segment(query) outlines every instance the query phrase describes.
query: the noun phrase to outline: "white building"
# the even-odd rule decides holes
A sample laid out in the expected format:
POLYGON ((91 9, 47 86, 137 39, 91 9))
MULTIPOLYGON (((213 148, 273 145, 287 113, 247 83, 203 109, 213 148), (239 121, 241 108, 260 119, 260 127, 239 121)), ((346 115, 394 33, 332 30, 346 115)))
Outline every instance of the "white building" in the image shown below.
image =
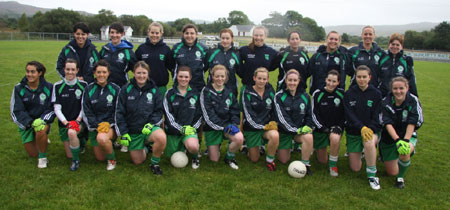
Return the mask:
MULTIPOLYGON (((100 39, 103 40, 109 40, 109 26, 102 26, 100 30, 100 39)), ((130 40, 128 39, 132 37, 133 29, 129 26, 124 26, 124 31, 125 35, 124 35, 123 39, 130 40)))
POLYGON ((254 25, 232 25, 232 26, 228 28, 233 32, 233 36, 238 37, 236 36, 251 37, 253 33, 253 31, 255 27, 254 25))

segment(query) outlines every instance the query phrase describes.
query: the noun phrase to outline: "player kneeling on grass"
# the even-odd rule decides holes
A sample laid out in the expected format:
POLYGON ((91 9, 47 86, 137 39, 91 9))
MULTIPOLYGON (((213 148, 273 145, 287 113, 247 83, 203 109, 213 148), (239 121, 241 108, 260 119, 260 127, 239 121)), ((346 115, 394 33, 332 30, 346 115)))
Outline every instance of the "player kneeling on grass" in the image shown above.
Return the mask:
POLYGON ((423 117, 421 105, 417 97, 409 92, 409 81, 403 77, 394 77, 391 82, 391 92, 384 99, 382 103, 382 118, 383 130, 379 146, 380 152, 388 175, 393 176, 397 176, 396 187, 400 188, 404 188, 404 176, 407 169, 411 163, 410 157, 414 154, 414 150, 417 142, 417 138, 415 131, 420 128, 423 122, 423 117))
POLYGON ((104 60, 101 60, 94 65, 94 73, 95 77, 94 82, 88 85, 85 90, 82 103, 83 107, 83 119, 86 124, 89 131, 89 137, 96 159, 100 161, 104 161, 107 160, 107 170, 113 170, 116 165, 115 155, 112 143, 117 137, 113 127, 115 126, 114 116, 116 105, 117 97, 121 88, 108 80, 110 72, 108 62, 104 60))
POLYGON ((310 160, 309 160, 313 150, 313 138, 312 131, 313 123, 311 117, 311 103, 309 95, 305 91, 305 90, 299 87, 300 79, 300 75, 298 71, 293 69, 286 72, 286 87, 288 88, 282 89, 275 94, 275 105, 277 120, 281 126, 280 133, 280 143, 278 149, 278 158, 281 163, 286 164, 290 159, 290 154, 292 146, 292 138, 297 142, 302 143, 302 154, 301 161, 307 166, 307 175, 312 175, 310 160))
POLYGON ((120 91, 115 114, 116 128, 117 135, 121 136, 120 143, 129 148, 131 158, 134 164, 142 164, 146 159, 147 155, 143 145, 147 141, 153 142, 153 150, 151 160, 150 168, 153 173, 157 175, 163 175, 159 165, 160 159, 166 145, 166 133, 159 127, 163 121, 163 114, 162 97, 154 81, 149 79, 150 68, 144 61, 138 61, 133 70, 134 76, 128 84, 122 87, 120 91))
POLYGON ((260 68, 256 69, 254 73, 253 79, 255 83, 253 86, 246 86, 242 95, 242 104, 244 115, 243 125, 244 129, 244 137, 245 137, 248 149, 248 155, 252 162, 257 162, 260 157, 259 146, 264 144, 263 139, 268 139, 268 145, 266 154, 266 165, 270 171, 274 171, 276 168, 274 161, 275 156, 279 143, 279 136, 277 124, 275 121, 274 103, 274 92, 273 88, 269 83, 269 73, 267 69, 261 66, 260 68))
POLYGON ((199 169, 200 163, 198 156, 199 146, 199 142, 197 134, 197 130, 201 124, 201 113, 199 99, 199 93, 190 87, 189 83, 191 79, 191 69, 187 66, 182 66, 177 69, 176 80, 177 78, 177 85, 166 92, 163 103, 165 114, 166 123, 165 124, 165 129, 168 136, 167 139, 167 145, 165 150, 165 154, 170 157, 174 153, 178 151, 183 151, 186 149, 191 154, 192 160, 192 169, 199 169))
POLYGON ((238 127, 240 119, 240 114, 236 98, 233 94, 231 90, 224 86, 228 78, 228 71, 224 65, 217 65, 212 68, 211 72, 212 83, 205 86, 201 92, 200 101, 203 117, 206 123, 204 128, 205 132, 205 141, 209 151, 208 155, 211 161, 218 162, 220 155, 220 151, 219 147, 224 137, 230 140, 224 162, 232 168, 235 169, 239 169, 235 159, 235 154, 239 149, 243 142, 243 136, 238 127))
POLYGON ((355 172, 360 170, 362 165, 361 157, 363 149, 364 149, 366 163, 366 171, 369 183, 373 190, 380 190, 379 178, 375 176, 377 171, 376 164, 376 145, 378 140, 379 132, 381 128, 379 120, 379 116, 381 109, 381 92, 369 83, 371 76, 371 70, 366 65, 361 65, 356 69, 355 76, 357 85, 351 86, 344 96, 344 106, 346 123, 346 129, 347 151, 349 154, 350 168, 355 172))
POLYGON ((46 69, 40 62, 34 61, 26 63, 26 76, 14 87, 11 100, 10 109, 12 119, 18 126, 18 130, 21 136, 22 142, 26 151, 30 157, 39 157, 38 162, 38 168, 46 168, 48 163, 47 157, 46 155, 48 142, 47 137, 51 124, 55 117, 51 100, 51 93, 53 85, 45 80, 44 77, 46 69))
POLYGON ((54 104, 54 111, 59 120, 58 124, 61 141, 63 141, 67 157, 72 159, 72 163, 70 167, 71 172, 79 169, 80 161, 79 155, 81 150, 80 147, 80 141, 79 137, 82 135, 84 127, 81 123, 82 119, 82 95, 84 90, 87 85, 86 81, 79 80, 76 76, 79 70, 79 68, 76 60, 70 58, 65 61, 64 71, 65 75, 63 80, 56 82, 53 87, 52 101, 54 104))
POLYGON ((344 90, 338 87, 340 80, 340 74, 335 70, 330 70, 325 80, 326 84, 325 87, 320 88, 315 91, 312 96, 313 103, 312 104, 312 118, 316 128, 313 133, 314 139, 314 147, 316 150, 318 161, 323 164, 326 164, 328 160, 327 155, 327 146, 330 145, 329 166, 330 176, 338 176, 338 170, 337 165, 341 136, 343 131, 344 121, 344 106, 343 104, 344 90))

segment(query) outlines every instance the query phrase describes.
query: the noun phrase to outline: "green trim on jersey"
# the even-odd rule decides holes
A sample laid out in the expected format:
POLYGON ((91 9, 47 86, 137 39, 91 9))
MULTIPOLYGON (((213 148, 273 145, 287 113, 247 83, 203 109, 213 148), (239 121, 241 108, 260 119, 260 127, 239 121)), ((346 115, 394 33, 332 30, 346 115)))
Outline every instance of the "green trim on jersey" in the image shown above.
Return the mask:
POLYGON ((50 97, 51 93, 51 91, 45 86, 44 85, 43 92, 48 96, 46 97, 50 97))
POLYGON ((174 49, 174 54, 173 58, 176 58, 178 52, 182 46, 184 46, 183 42, 182 44, 181 42, 175 50, 174 49))
POLYGON ((344 95, 342 93, 337 90, 336 89, 336 94, 340 97, 341 97, 342 100, 344 97, 344 95))
POLYGON ((280 98, 283 103, 284 103, 285 100, 287 96, 287 95, 286 91, 281 97, 282 98, 280 98))
POLYGON ((24 88, 22 88, 19 94, 20 94, 21 97, 23 97, 25 93, 26 89, 24 88))
POLYGON ((109 83, 107 86, 109 90, 112 94, 114 97, 116 95, 116 91, 109 83))
POLYGON ((358 49, 354 52, 356 53, 352 56, 352 60, 354 63, 356 59, 360 52, 360 49, 358 49))
POLYGON ((196 43, 196 45, 200 50, 201 51, 203 56, 207 55, 206 54, 202 46, 198 43, 196 43))
POLYGON ((310 101, 303 95, 301 95, 301 97, 305 102, 306 105, 308 105, 308 101, 310 101))
POLYGON ((384 57, 381 61, 380 60, 379 66, 382 66, 389 58, 389 56, 384 57))
POLYGON ((97 85, 92 86, 94 87, 89 91, 89 97, 90 99, 95 92, 97 88, 97 85))
POLYGON ((280 63, 284 63, 285 60, 289 54, 289 52, 285 52, 283 55, 283 57, 280 63))
POLYGON ((208 62, 210 65, 216 55, 217 54, 220 52, 220 49, 216 49, 212 54, 208 61, 208 62))
POLYGON ((70 51, 70 48, 66 48, 65 52, 64 53, 66 57, 70 51))
POLYGON ((324 94, 324 92, 321 92, 318 97, 317 102, 319 103, 324 94))
POLYGON ((126 93, 128 94, 131 90, 133 87, 132 83, 131 85, 130 83, 129 86, 127 88, 126 93))
POLYGON ((238 65, 239 65, 239 60, 237 56, 234 52, 230 53, 232 54, 232 56, 235 60, 238 65))

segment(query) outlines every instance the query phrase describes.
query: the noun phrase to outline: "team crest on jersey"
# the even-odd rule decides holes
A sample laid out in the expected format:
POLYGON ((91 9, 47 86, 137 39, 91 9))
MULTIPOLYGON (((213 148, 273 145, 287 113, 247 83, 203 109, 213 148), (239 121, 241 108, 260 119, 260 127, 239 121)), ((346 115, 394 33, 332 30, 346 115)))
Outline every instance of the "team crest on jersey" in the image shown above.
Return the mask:
POLYGON ((269 110, 271 108, 272 100, 269 98, 267 98, 265 102, 266 102, 266 106, 269 110))
POLYGON ((111 104, 113 100, 113 96, 112 95, 108 95, 106 98, 108 104, 111 104))
POLYGON ((302 57, 300 57, 299 60, 303 66, 305 63, 305 59, 302 57))
POLYGON ((229 62, 231 67, 233 67, 235 65, 236 61, 234 59, 230 59, 229 62))
POLYGON ((340 61, 340 58, 339 57, 335 57, 334 60, 337 65, 339 65, 340 61))
POLYGON ((200 51, 196 51, 195 54, 197 58, 200 58, 201 56, 201 52, 200 51))
POLYGON ((194 98, 190 98, 189 100, 190 106, 191 108, 195 108, 195 106, 196 100, 194 98))
POLYGON ((305 105, 306 104, 302 103, 300 105, 300 110, 301 114, 305 114, 305 105))
POLYGON ((374 56, 375 64, 378 64, 378 62, 380 58, 378 55, 376 55, 374 56))
POLYGON ((39 96, 40 100, 40 104, 43 105, 47 97, 44 93, 41 93, 39 96))
POLYGON ((398 66, 397 70, 399 71, 397 72, 401 74, 402 72, 403 74, 404 68, 403 66, 398 66))
POLYGON ((119 53, 118 56, 119 60, 123 60, 124 56, 124 53, 119 53))
POLYGON ((231 100, 230 99, 226 99, 225 104, 226 102, 227 108, 231 106, 231 100))
POLYGON ((265 59, 268 60, 269 60, 269 54, 265 54, 265 59))
POLYGON ((82 94, 81 90, 77 89, 75 92, 76 98, 79 99, 81 98, 81 94, 82 94))
POLYGON ((164 61, 163 60, 165 59, 165 55, 164 54, 160 54, 159 56, 160 60, 164 61))
POLYGON ((338 107, 341 102, 339 98, 335 98, 334 101, 336 107, 338 107))
POLYGON ((152 93, 147 93, 146 98, 147 96, 147 103, 151 103, 152 101, 153 96, 152 93))
POLYGON ((373 101, 372 100, 368 100, 367 102, 367 106, 370 107, 372 107, 373 103, 373 101))
POLYGON ((91 66, 94 62, 94 58, 92 56, 89 60, 91 64, 91 66))
POLYGON ((402 115, 402 121, 405 122, 407 120, 408 112, 407 110, 403 110, 402 115))

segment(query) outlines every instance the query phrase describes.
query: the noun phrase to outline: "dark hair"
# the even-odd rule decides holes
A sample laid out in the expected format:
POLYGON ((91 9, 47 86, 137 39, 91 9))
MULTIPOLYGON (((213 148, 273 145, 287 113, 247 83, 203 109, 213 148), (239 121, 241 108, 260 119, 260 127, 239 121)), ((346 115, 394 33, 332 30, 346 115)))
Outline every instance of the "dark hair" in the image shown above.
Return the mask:
POLYGON ((94 73, 97 69, 97 67, 101 66, 106 67, 108 72, 110 72, 110 65, 106 60, 102 59, 100 60, 96 63, 95 64, 93 70, 94 73))
POLYGON ((190 28, 194 29, 197 34, 198 32, 198 31, 197 27, 193 24, 187 24, 183 26, 182 29, 182 33, 185 33, 186 30, 190 28))
POLYGON ((371 69, 367 66, 365 65, 361 65, 357 67, 355 71, 355 75, 358 73, 356 72, 363 71, 368 71, 369 75, 371 75, 371 69))
POLYGON ((116 22, 112 23, 109 27, 109 32, 111 32, 111 29, 115 29, 118 33, 124 33, 124 28, 123 24, 118 22, 116 22))
POLYGON ((403 46, 404 40, 404 36, 398 33, 393 33, 395 34, 392 34, 389 40, 389 44, 390 44, 394 41, 396 40, 399 41, 402 46, 403 46))
POLYGON ((146 69, 150 75, 150 68, 148 64, 144 61, 139 61, 134 65, 133 70, 134 73, 136 69, 140 67, 146 69))
POLYGON ((90 33, 89 27, 83 22, 80 22, 76 23, 73 27, 73 33, 74 33, 79 29, 83 31, 85 33, 90 33))
POLYGON ((177 74, 182 71, 184 71, 188 72, 191 77, 192 77, 192 72, 190 67, 185 65, 183 65, 177 68, 177 74))
POLYGON ((333 75, 337 76, 338 81, 340 81, 340 74, 337 70, 333 69, 329 71, 327 75, 328 78, 328 75, 333 75))
POLYGON ((44 77, 46 70, 45 66, 41 63, 37 61, 31 61, 27 63, 26 66, 35 66, 35 67, 39 74, 40 73, 42 72, 42 75, 41 73, 40 78, 44 78, 44 77))
POLYGON ((76 68, 80 68, 79 67, 77 60, 76 60, 72 58, 67 58, 65 62, 64 68, 66 64, 69 63, 74 63, 76 66, 76 68))
POLYGON ((289 41, 291 36, 293 33, 297 33, 298 34, 300 39, 301 39, 301 35, 299 31, 292 31, 288 34, 287 39, 287 41, 289 41))

